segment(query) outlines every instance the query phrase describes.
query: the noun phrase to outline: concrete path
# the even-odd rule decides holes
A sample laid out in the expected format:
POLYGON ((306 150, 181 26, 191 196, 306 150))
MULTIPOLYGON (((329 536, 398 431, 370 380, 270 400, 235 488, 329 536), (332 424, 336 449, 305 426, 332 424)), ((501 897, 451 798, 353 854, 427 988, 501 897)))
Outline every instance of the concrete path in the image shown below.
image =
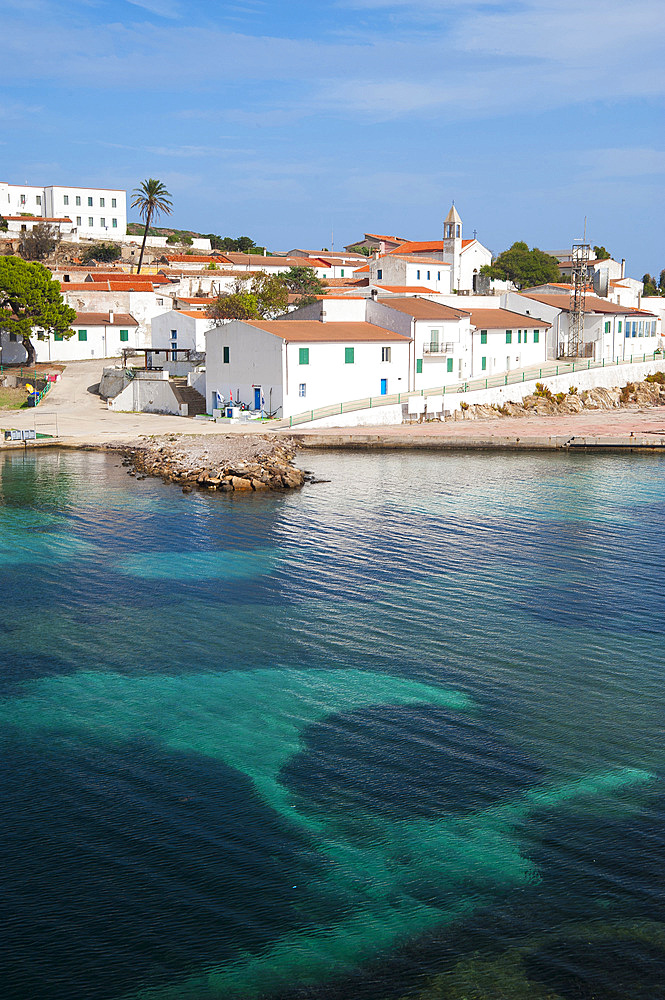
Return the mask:
POLYGON ((98 395, 89 390, 101 380, 103 368, 109 366, 109 361, 101 359, 69 363, 62 376, 36 408, 17 411, 0 411, 0 428, 34 429, 38 432, 55 436, 67 441, 91 444, 131 441, 142 435, 155 435, 175 433, 197 434, 266 433, 270 428, 258 422, 228 425, 182 417, 157 414, 123 413, 111 411, 98 395))

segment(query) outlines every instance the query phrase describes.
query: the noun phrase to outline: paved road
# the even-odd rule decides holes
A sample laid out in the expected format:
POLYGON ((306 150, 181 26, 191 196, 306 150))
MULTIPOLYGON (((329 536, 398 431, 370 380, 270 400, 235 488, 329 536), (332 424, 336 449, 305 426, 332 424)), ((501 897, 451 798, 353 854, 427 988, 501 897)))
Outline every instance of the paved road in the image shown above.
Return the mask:
POLYGON ((89 388, 99 383, 103 368, 109 366, 109 361, 91 360, 69 363, 60 379, 35 409, 0 412, 0 427, 22 429, 35 429, 43 434, 57 435, 62 439, 77 439, 91 444, 132 440, 143 434, 150 435, 177 433, 266 433, 266 425, 258 423, 228 425, 169 415, 114 412, 89 388))

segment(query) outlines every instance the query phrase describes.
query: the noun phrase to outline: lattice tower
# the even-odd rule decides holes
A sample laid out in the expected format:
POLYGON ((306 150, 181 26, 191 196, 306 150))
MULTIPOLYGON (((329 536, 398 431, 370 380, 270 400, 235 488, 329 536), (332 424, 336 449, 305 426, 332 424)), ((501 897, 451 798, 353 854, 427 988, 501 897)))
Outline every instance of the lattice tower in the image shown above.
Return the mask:
POLYGON ((588 279, 588 265, 590 254, 590 245, 580 241, 574 241, 572 248, 571 258, 572 262, 572 286, 570 302, 570 319, 567 356, 572 357, 580 357, 584 336, 584 320, 586 300, 586 291, 588 279))

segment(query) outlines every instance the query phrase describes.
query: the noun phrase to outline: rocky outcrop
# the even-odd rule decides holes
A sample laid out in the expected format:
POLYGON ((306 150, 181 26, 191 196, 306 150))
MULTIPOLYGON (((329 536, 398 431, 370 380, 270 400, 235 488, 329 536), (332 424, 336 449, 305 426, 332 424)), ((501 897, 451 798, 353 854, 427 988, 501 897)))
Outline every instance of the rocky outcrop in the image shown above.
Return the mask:
POLYGON ((248 459, 234 459, 205 452, 203 457, 198 450, 188 456, 186 447, 180 441, 177 447, 157 441, 124 450, 124 465, 130 467, 130 473, 161 477, 165 481, 180 485, 186 493, 196 489, 227 492, 245 492, 299 488, 308 480, 307 474, 293 464, 295 456, 291 446, 275 443, 268 446, 266 450, 248 459))
POLYGON ((462 418, 466 420, 508 417, 547 416, 565 413, 576 413, 586 410, 606 410, 628 407, 644 407, 665 406, 665 373, 659 372, 636 384, 630 383, 622 387, 595 387, 588 390, 554 394, 545 385, 539 383, 536 392, 524 397, 521 402, 508 401, 502 404, 469 404, 463 411, 462 418))

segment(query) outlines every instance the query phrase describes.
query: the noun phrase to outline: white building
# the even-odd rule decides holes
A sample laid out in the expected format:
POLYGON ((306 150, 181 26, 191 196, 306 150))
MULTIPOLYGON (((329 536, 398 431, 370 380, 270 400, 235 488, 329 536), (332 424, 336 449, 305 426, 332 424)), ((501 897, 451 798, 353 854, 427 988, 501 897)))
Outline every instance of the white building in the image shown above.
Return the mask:
POLYGON ((366 275, 365 266, 369 272, 369 288, 376 288, 380 293, 382 290, 403 293, 409 290, 415 290, 421 294, 434 293, 451 293, 451 265, 435 258, 396 254, 388 254, 371 259, 366 265, 354 272, 355 278, 366 275))
POLYGON ((72 231, 79 236, 97 238, 125 236, 127 222, 126 191, 117 189, 104 189, 53 185, 45 187, 37 187, 29 185, 18 185, 0 182, 0 215, 7 217, 33 216, 42 219, 62 220, 71 219, 73 227, 72 231))
MULTIPOLYGON (((588 294, 585 303, 584 327, 581 349, 583 357, 599 361, 613 359, 627 359, 653 353, 659 345, 659 317, 649 311, 632 309, 588 294)), ((546 321, 550 327, 548 350, 550 358, 566 357, 569 349, 571 302, 568 294, 526 293, 509 292, 506 296, 506 304, 509 309, 528 317, 536 317, 546 321)))
POLYGON ((365 322, 324 322, 313 320, 277 320, 273 321, 233 321, 206 333, 206 399, 209 409, 218 408, 222 400, 239 400, 254 409, 285 417, 310 409, 374 395, 385 395, 407 389, 412 358, 412 338, 365 322))
POLYGON ((163 312, 153 317, 151 321, 151 347, 161 350, 189 350, 202 353, 206 351, 206 334, 216 322, 206 315, 205 311, 199 310, 183 310, 179 309, 163 312))
MULTIPOLYGON (((34 331, 31 341, 35 349, 37 362, 63 362, 96 358, 119 357, 124 348, 138 347, 138 323, 132 315, 112 311, 104 313, 79 312, 72 327, 74 332, 72 336, 52 335, 48 338, 40 339, 38 331, 34 331)), ((21 364, 27 361, 27 353, 20 339, 15 334, 1 333, 2 361, 6 364, 21 364)))

